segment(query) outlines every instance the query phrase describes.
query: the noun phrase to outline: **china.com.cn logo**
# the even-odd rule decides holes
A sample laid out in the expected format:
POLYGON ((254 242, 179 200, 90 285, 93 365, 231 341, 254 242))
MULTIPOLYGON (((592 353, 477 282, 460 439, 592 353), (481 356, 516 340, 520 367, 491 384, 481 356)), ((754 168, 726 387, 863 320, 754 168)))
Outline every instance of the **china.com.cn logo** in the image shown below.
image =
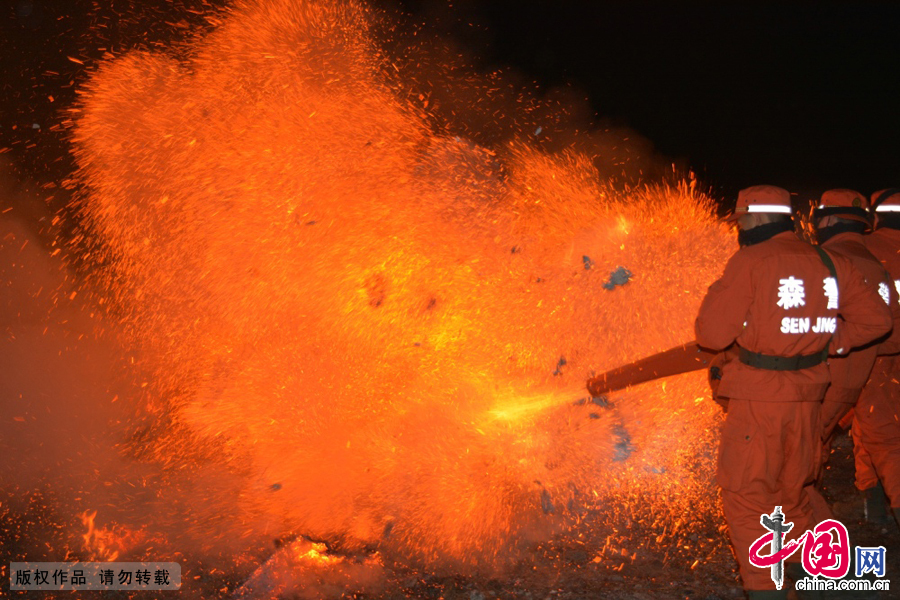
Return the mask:
MULTIPOLYGON (((771 515, 761 514, 760 523, 768 532, 756 539, 749 549, 749 560, 752 565, 759 568, 771 567, 771 577, 777 589, 781 590, 784 579, 784 561, 802 547, 802 565, 806 572, 814 578, 818 576, 834 580, 846 577, 850 569, 851 549, 847 529, 841 522, 831 519, 825 520, 788 543, 784 543, 784 537, 793 527, 793 523, 785 522, 781 506, 777 506, 771 515), (768 545, 772 552, 766 556, 760 553, 768 545)), ((857 546, 855 554, 855 573, 857 578, 867 573, 872 573, 878 577, 883 577, 885 572, 886 551, 884 547, 865 547, 857 546)))

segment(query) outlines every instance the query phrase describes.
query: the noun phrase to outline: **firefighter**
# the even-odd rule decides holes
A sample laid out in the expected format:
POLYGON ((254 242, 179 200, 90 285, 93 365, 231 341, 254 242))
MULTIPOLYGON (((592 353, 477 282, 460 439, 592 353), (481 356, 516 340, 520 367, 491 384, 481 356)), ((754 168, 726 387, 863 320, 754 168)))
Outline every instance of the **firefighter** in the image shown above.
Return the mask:
MULTIPOLYGON (((860 193, 845 189, 834 189, 822 194, 819 204, 813 211, 813 220, 818 244, 832 253, 844 256, 862 273, 866 280, 879 294, 887 305, 897 307, 897 294, 890 276, 876 257, 867 249, 863 235, 871 230, 868 199, 860 193)), ((878 344, 870 344, 849 353, 846 357, 835 357, 828 362, 832 382, 826 392, 823 404, 823 439, 828 439, 839 420, 855 406, 860 393, 868 380, 878 352, 878 344)), ((900 310, 896 310, 894 318, 900 320, 900 310)))
MULTIPOLYGON (((900 524, 900 384, 897 377, 900 372, 900 356, 894 354, 877 358, 868 383, 862 392, 854 411, 851 433, 853 438, 856 472, 856 486, 864 495, 867 521, 882 522, 888 519, 884 496, 886 492, 894 517, 900 524)), ((876 230, 865 238, 866 246, 888 271, 892 279, 891 286, 900 295, 900 189, 889 189, 872 194, 871 209, 876 230)), ((882 344, 881 352, 897 352, 900 348, 895 344, 882 344)))
MULTIPOLYGON (((793 540, 815 525, 805 485, 813 479, 817 468, 821 429, 820 410, 830 374, 824 361, 829 353, 840 355, 880 337, 891 330, 891 316, 887 306, 846 258, 829 254, 804 242, 794 233, 789 192, 775 186, 756 186, 740 191, 734 214, 727 220, 738 221, 740 248, 726 264, 722 277, 711 285, 703 301, 695 325, 698 344, 712 350, 723 350, 736 342, 739 358, 725 365, 718 393, 730 399, 720 442, 717 473, 726 521, 739 564, 743 585, 751 599, 786 598, 787 589, 774 583, 770 569, 754 568, 749 561, 749 547, 764 531, 759 520, 779 506, 793 527, 784 539, 793 540)), ((796 562, 788 564, 788 572, 795 580, 803 568, 796 562)), ((800 561, 798 552, 788 560, 800 561)))

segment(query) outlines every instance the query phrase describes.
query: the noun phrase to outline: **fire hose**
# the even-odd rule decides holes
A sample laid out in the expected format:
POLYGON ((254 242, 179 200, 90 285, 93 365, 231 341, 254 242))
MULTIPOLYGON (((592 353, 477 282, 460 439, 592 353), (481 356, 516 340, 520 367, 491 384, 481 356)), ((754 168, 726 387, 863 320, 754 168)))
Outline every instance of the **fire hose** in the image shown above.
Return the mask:
POLYGON ((721 376, 721 365, 724 361, 724 354, 703 349, 694 342, 689 342, 611 370, 591 378, 587 382, 587 388, 592 397, 596 397, 632 386, 661 378, 694 371, 706 368, 710 369, 711 384, 721 376))

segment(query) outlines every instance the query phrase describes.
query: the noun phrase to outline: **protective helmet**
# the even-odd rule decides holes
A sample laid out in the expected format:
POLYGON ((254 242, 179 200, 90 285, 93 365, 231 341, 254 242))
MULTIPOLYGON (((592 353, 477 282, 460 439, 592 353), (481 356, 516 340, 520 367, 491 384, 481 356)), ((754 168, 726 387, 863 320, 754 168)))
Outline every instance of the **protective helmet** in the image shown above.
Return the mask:
POLYGON ((871 210, 876 213, 900 213, 900 188, 892 188, 878 191, 874 193, 871 198, 871 210))
POLYGON ((869 205, 867 198, 858 192, 847 189, 834 189, 823 192, 818 206, 814 209, 813 217, 817 222, 820 218, 832 215, 845 219, 861 222, 871 228, 871 219, 868 211, 869 205))
POLYGON ((765 185, 759 185, 744 189, 739 192, 734 212, 724 220, 733 221, 748 213, 772 213, 792 215, 790 195, 787 190, 775 186, 765 185))

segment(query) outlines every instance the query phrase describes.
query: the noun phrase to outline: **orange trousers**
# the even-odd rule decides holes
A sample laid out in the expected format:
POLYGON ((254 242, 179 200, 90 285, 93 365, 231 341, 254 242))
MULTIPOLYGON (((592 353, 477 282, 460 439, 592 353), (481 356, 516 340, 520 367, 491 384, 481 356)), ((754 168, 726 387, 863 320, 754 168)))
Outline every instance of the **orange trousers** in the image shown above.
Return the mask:
POLYGON ((853 438, 856 472, 856 485, 858 489, 865 490, 874 487, 880 479, 893 508, 900 508, 900 356, 881 356, 877 360, 868 383, 863 390, 854 410, 854 417, 851 433, 853 438))
MULTIPOLYGON (((722 489, 723 508, 730 535, 738 560, 744 588, 748 590, 775 590, 770 569, 752 567, 749 562, 749 548, 756 539, 767 532, 760 523, 761 514, 771 514, 776 506, 781 506, 787 522, 793 523, 793 528, 785 537, 785 541, 797 538, 815 525, 809 493, 805 486, 813 481, 819 464, 821 419, 821 402, 776 402, 737 400, 731 399, 720 443, 716 480, 722 489)), ((790 560, 800 561, 800 553, 795 553, 790 560)), ((767 547, 763 552, 767 554, 772 551, 767 547)))

